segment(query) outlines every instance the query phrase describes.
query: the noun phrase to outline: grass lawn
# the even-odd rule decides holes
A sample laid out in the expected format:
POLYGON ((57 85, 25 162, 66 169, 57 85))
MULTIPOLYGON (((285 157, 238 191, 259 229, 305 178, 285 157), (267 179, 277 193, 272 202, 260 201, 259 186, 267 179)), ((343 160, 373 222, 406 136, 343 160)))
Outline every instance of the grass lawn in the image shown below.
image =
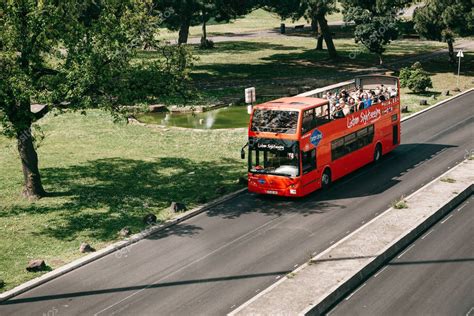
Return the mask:
MULTIPOLYGON (((295 25, 299 25, 304 24, 309 27, 309 23, 303 19, 294 22, 290 19, 282 21, 277 15, 261 9, 257 9, 246 16, 229 22, 229 23, 212 23, 207 26, 207 31, 209 36, 228 35, 272 29, 279 29, 281 23, 285 23, 287 27, 291 28, 295 25)), ((159 39, 168 40, 177 39, 179 33, 177 32, 170 31, 166 29, 161 29, 159 35, 159 39)), ((196 26, 190 27, 189 37, 201 37, 202 33, 202 28, 201 24, 196 26)), ((343 18, 341 13, 335 13, 327 17, 329 22, 342 21, 343 18)))
POLYGON ((40 123, 47 137, 39 148, 40 165, 45 188, 54 195, 31 204, 20 197, 22 175, 18 156, 13 141, 0 137, 0 274, 6 285, 2 290, 7 290, 38 275, 26 272, 25 267, 30 259, 43 258, 52 269, 81 256, 78 250, 81 242, 89 242, 94 248, 100 248, 117 238, 117 232, 126 225, 135 233, 144 228, 141 217, 152 211, 163 221, 171 216, 168 207, 171 201, 184 201, 189 208, 218 196, 216 189, 222 187, 228 192, 235 191, 239 186, 235 181, 246 172, 245 162, 240 159, 240 148, 246 141, 245 129, 218 131, 192 131, 151 129, 143 126, 114 124, 112 119, 105 113, 94 111, 85 116, 78 114, 68 114, 56 117, 49 115, 40 123))

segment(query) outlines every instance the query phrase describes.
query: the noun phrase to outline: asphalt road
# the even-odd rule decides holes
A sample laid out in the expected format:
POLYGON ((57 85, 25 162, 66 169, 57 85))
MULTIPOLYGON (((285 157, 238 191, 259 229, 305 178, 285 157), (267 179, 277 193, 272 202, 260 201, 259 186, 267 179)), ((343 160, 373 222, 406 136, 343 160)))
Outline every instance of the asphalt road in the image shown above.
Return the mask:
POLYGON ((335 183, 327 192, 317 192, 304 199, 296 200, 260 197, 247 193, 140 242, 118 253, 112 254, 3 303, 0 307, 0 315, 41 315, 52 311, 57 315, 221 315, 229 312, 317 253, 322 251, 386 209, 391 202, 416 190, 462 160, 467 150, 474 148, 474 91, 402 124, 402 145, 378 164, 365 167, 335 183))
POLYGON ((398 255, 365 283, 347 297, 328 314, 335 315, 474 315, 474 198, 472 197, 454 210, 436 225, 398 255))

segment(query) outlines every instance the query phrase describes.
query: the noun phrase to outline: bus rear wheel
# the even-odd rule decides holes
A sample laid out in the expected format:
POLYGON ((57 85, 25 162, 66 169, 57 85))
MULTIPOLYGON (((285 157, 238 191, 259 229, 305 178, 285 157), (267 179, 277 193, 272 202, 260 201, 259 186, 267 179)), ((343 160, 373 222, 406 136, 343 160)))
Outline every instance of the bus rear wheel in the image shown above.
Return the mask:
POLYGON ((332 181, 331 177, 331 173, 330 169, 325 169, 321 178, 321 186, 323 190, 324 190, 330 187, 332 181))
POLYGON ((374 163, 375 163, 379 162, 382 157, 382 146, 379 144, 377 144, 374 152, 374 163))

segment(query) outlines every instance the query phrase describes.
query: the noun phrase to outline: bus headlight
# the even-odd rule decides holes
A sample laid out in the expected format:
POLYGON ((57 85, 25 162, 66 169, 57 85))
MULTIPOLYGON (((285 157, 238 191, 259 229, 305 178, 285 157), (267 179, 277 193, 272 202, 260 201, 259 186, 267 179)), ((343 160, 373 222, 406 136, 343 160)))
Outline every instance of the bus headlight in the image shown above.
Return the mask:
POLYGON ((297 194, 297 190, 295 189, 290 189, 290 194, 295 195, 297 194))

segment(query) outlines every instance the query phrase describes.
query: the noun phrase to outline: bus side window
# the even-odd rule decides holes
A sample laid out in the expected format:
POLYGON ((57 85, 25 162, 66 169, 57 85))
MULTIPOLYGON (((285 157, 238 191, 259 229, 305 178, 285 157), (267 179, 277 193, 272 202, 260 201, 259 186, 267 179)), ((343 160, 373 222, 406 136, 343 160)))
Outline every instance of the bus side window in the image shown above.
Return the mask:
POLYGON ((313 170, 315 170, 317 165, 316 160, 316 149, 311 150, 306 152, 301 151, 302 156, 302 160, 303 174, 305 174, 313 170))
POLYGON ((302 134, 304 134, 309 131, 313 128, 314 114, 314 109, 311 109, 304 111, 303 115, 302 126, 302 134))

